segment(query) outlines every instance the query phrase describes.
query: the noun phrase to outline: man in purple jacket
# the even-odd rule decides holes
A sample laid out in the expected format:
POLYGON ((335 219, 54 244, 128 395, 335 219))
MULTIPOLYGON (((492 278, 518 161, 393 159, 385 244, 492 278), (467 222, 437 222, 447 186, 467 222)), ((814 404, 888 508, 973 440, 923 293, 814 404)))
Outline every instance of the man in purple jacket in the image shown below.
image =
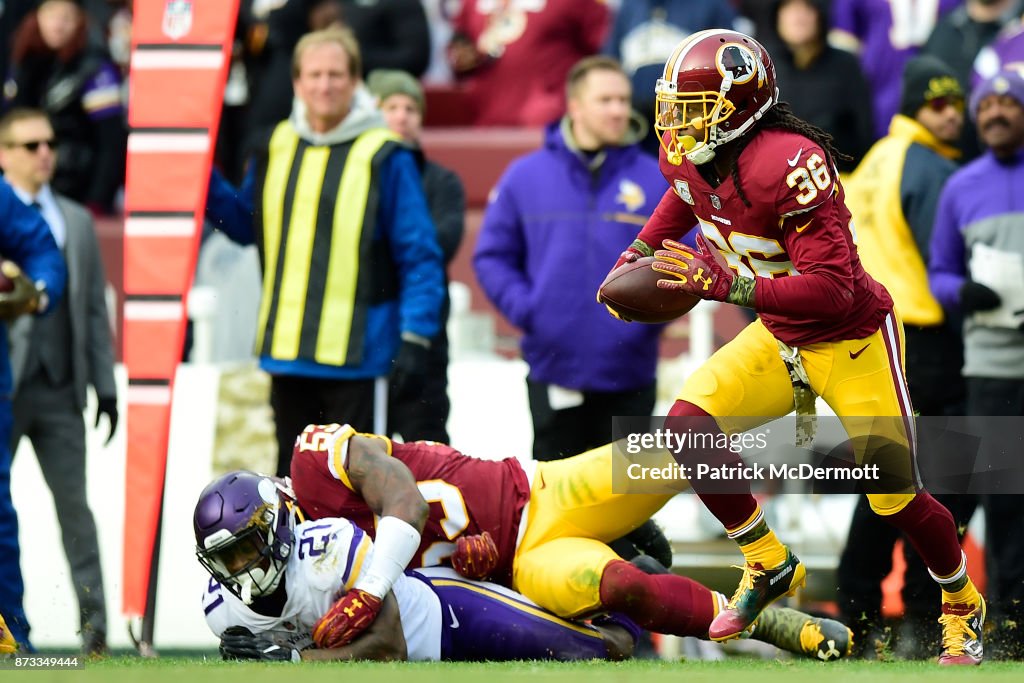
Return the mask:
MULTIPOLYGON (((993 266, 980 266, 980 258, 992 261, 1024 259, 1024 148, 1024 77, 1014 69, 1007 69, 980 83, 972 95, 970 108, 987 153, 952 175, 942 191, 931 241, 930 284, 935 297, 946 309, 964 314, 964 375, 966 379, 968 415, 1024 417, 1024 315, 1008 297, 1010 293, 988 278, 993 266)), ((1011 625, 1024 623, 1024 539, 1019 532, 1024 520, 1024 496, 1012 491, 1013 495, 985 495, 982 499, 986 512, 986 544, 994 561, 988 589, 994 624, 992 645, 999 656, 1024 657, 1024 640, 1011 625)))
POLYGON ((609 316, 593 295, 621 250, 619 238, 632 238, 668 188, 655 160, 641 153, 630 134, 630 83, 617 62, 608 57, 593 57, 579 61, 568 77, 568 115, 547 127, 544 147, 511 163, 491 195, 474 256, 475 272, 489 298, 510 322, 523 331, 522 353, 529 366, 528 388, 535 433, 533 456, 539 460, 559 459, 607 443, 611 434, 610 418, 615 415, 648 415, 653 409, 660 326, 624 325, 609 316))
MULTIPOLYGON (((528 391, 534 430, 533 457, 538 460, 557 460, 609 442, 613 416, 649 416, 654 409, 660 325, 625 325, 611 317, 593 296, 621 249, 644 224, 668 188, 655 159, 644 154, 636 143, 644 134, 631 131, 630 82, 618 62, 606 55, 584 58, 573 67, 567 79, 567 115, 547 128, 544 147, 513 162, 493 190, 474 254, 475 273, 489 298, 504 316, 523 332, 521 351, 529 367, 528 391)), ((653 542, 661 545, 661 554, 654 554, 665 565, 671 564, 670 549, 659 532, 653 542)))

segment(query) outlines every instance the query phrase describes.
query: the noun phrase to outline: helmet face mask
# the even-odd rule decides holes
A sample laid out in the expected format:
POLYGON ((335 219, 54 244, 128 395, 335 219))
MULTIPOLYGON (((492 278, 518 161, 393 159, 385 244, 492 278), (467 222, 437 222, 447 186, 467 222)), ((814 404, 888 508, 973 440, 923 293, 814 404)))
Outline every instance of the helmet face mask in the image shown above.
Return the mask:
POLYGON ((766 50, 752 38, 738 32, 719 29, 711 29, 693 34, 682 41, 667 60, 663 76, 656 83, 655 127, 669 163, 680 165, 684 156, 695 164, 703 164, 714 158, 716 147, 736 139, 748 131, 763 114, 778 101, 774 66, 766 50))
POLYGON ((239 471, 227 474, 208 485, 199 498, 194 515, 197 559, 212 576, 247 604, 251 603, 253 596, 268 595, 276 590, 283 576, 293 545, 295 518, 290 503, 270 478, 250 472, 239 471))
MULTIPOLYGON (((704 91, 683 96, 670 95, 657 97, 655 119, 655 127, 661 134, 661 141, 672 163, 678 165, 684 153, 696 164, 704 163, 714 157, 713 151, 718 142, 719 127, 735 110, 734 104, 716 94, 704 91), (664 131, 672 131, 666 144, 664 131), (700 149, 707 150, 701 155, 700 149)), ((659 88, 667 89, 660 79, 659 88)))

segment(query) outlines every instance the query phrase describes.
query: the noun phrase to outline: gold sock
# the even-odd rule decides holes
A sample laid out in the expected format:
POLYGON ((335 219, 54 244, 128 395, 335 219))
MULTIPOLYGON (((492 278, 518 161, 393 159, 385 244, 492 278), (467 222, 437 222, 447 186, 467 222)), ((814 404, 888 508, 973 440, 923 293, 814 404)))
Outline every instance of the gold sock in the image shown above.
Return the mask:
POLYGON ((716 591, 711 591, 711 597, 713 604, 713 617, 717 617, 720 612, 724 609, 728 602, 728 598, 724 595, 716 591))
POLYGON ((952 593, 948 592, 944 589, 942 591, 942 601, 948 603, 954 603, 980 605, 981 601, 981 595, 969 577, 966 585, 958 591, 952 593))
POLYGON ((760 563, 766 569, 774 568, 785 562, 787 555, 786 547, 779 541, 773 531, 769 531, 768 533, 755 541, 746 545, 741 545, 740 548, 744 555, 746 562, 751 565, 760 563))

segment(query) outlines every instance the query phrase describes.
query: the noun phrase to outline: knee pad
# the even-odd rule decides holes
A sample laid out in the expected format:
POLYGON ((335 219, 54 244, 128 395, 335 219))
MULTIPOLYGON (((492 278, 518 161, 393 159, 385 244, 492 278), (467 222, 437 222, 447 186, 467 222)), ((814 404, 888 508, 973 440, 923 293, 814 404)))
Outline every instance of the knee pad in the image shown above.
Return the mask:
POLYGON ((881 516, 889 516, 898 513, 908 506, 915 498, 915 493, 897 493, 893 494, 866 494, 871 508, 877 514, 881 516))

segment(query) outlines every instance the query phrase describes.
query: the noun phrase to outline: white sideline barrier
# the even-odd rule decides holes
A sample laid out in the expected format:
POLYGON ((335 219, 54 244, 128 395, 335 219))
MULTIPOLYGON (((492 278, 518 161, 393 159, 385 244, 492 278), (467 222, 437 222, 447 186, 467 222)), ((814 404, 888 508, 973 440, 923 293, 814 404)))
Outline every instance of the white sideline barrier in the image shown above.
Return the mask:
MULTIPOLYGON (((157 647, 212 647, 217 643, 206 626, 199 603, 205 572, 194 558, 191 512, 199 492, 210 479, 218 371, 214 367, 181 365, 176 378, 168 462, 155 634, 157 647)), ((26 583, 25 606, 32 628, 31 639, 38 648, 79 648, 77 602, 72 587, 51 497, 28 441, 24 439, 13 464, 12 483, 14 504, 19 513, 22 568, 26 583)), ((108 448, 103 446, 107 421, 102 421, 100 430, 91 429, 96 410, 92 402, 86 411, 88 460, 87 477, 89 500, 97 524, 103 567, 108 616, 108 640, 111 647, 130 647, 125 618, 121 614, 121 583, 124 512, 125 431, 122 424, 108 448)), ((125 395, 126 378, 121 365, 116 370, 120 397, 125 395)), ((123 401, 120 410, 123 422, 126 410, 123 401)))

